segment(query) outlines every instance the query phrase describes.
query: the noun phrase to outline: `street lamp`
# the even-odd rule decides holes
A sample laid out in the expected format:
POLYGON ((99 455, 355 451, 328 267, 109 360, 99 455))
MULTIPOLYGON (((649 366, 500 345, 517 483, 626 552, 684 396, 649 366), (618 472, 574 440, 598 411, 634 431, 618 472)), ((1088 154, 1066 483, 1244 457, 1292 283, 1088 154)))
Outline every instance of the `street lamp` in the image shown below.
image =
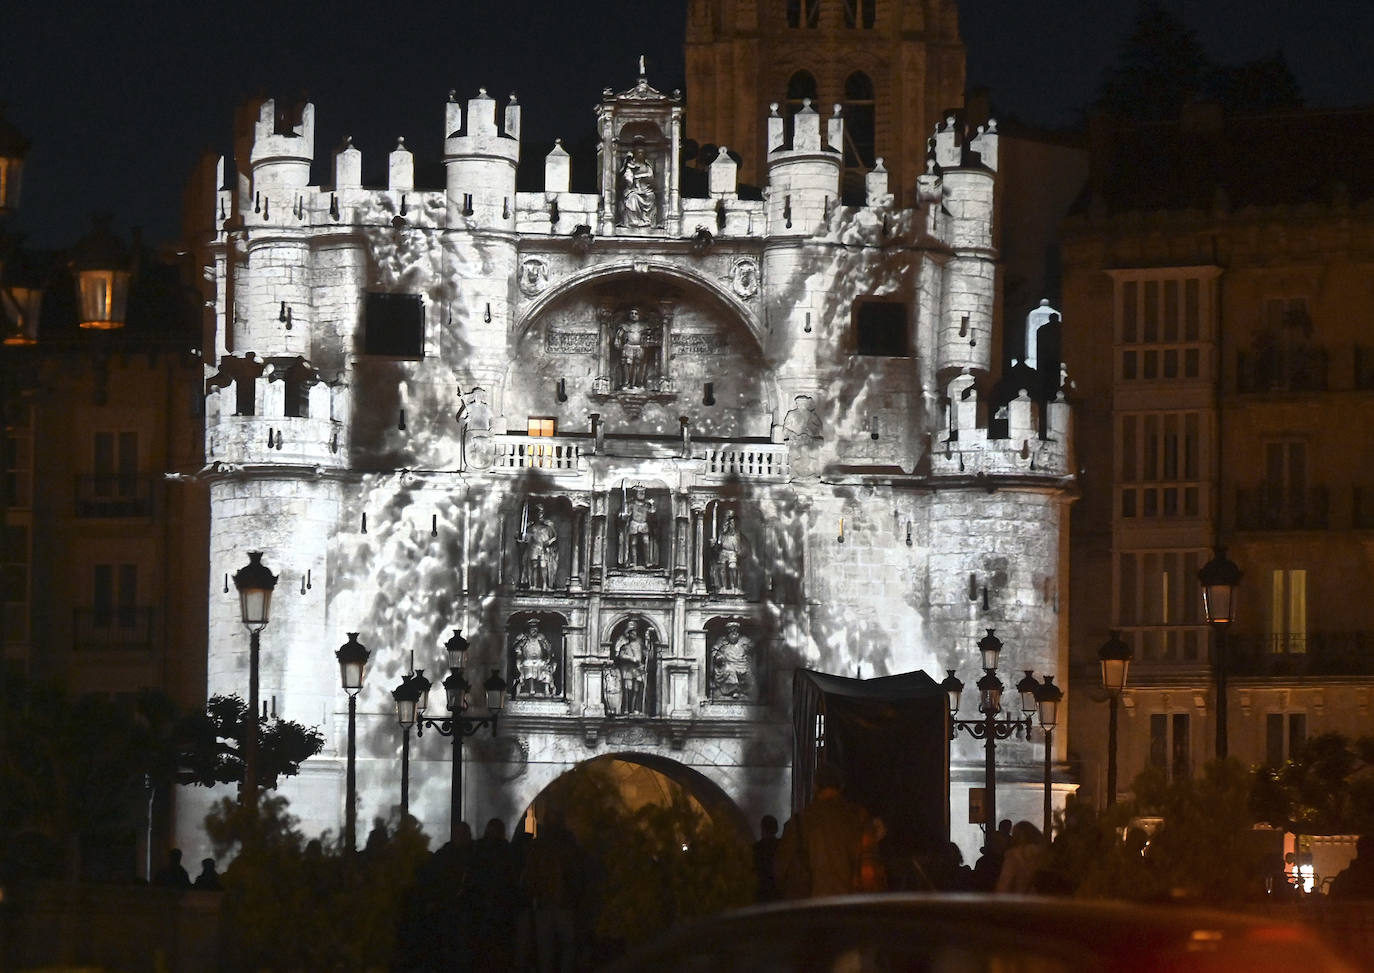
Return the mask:
POLYGON ((428 717, 416 710, 415 715, 416 736, 421 736, 427 727, 452 740, 451 839, 455 838, 462 819, 462 740, 489 726, 494 737, 507 686, 496 668, 483 684, 487 714, 471 717, 464 715, 470 706, 469 693, 472 687, 464 675, 462 663, 469 644, 456 628, 445 646, 450 665, 450 672, 443 682, 449 714, 446 718, 428 717))
POLYGON ((271 597, 278 579, 261 561, 262 551, 251 551, 249 555, 249 563, 235 573, 233 580, 240 599, 241 621, 250 633, 250 655, 249 696, 244 744, 244 775, 240 802, 257 813, 257 763, 258 747, 259 637, 261 630, 269 623, 271 597))
POLYGON ((1033 709, 1024 712, 1021 718, 1013 720, 1009 714, 1001 720, 995 719, 1001 710, 1001 697, 1004 687, 995 671, 1002 644, 990 627, 985 637, 978 642, 984 674, 976 683, 979 694, 979 710, 983 715, 981 719, 965 720, 957 718, 963 684, 951 669, 941 686, 948 696, 950 723, 949 738, 952 742, 961 730, 973 737, 985 741, 984 822, 986 833, 990 835, 997 827, 995 749, 996 741, 1024 735, 1028 740, 1031 733, 1033 709))
POLYGON ((403 821, 409 814, 409 744, 411 728, 427 707, 431 682, 424 675, 422 669, 406 674, 392 694, 396 704, 397 718, 403 734, 401 791, 401 814, 403 821))
POLYGON ((1226 634, 1235 614, 1235 590, 1243 576, 1240 568, 1226 556, 1226 547, 1216 546, 1213 558, 1198 571, 1198 578, 1202 587, 1203 603, 1206 620, 1216 634, 1214 667, 1216 682, 1216 732, 1215 755, 1218 760, 1228 757, 1227 725, 1227 669, 1226 634))
POLYGON ((1107 785, 1106 804, 1109 807, 1115 804, 1117 789, 1118 709, 1120 697, 1126 686, 1130 664, 1133 658, 1133 648, 1122 640, 1118 632, 1113 630, 1098 652, 1101 669, 1102 684, 1108 695, 1109 707, 1107 785))
POLYGON ((1046 841, 1050 840, 1052 824, 1052 735, 1057 722, 1057 711, 1064 694, 1062 689, 1054 684, 1052 676, 1046 675, 1042 683, 1038 684, 1035 693, 1039 721, 1044 734, 1043 818, 1043 831, 1046 841))
POLYGON ((124 327, 131 274, 131 260, 126 246, 109 228, 109 216, 96 216, 93 230, 74 247, 72 254, 72 266, 76 273, 79 325, 82 329, 115 330, 124 327))
POLYGON ((365 665, 370 655, 369 650, 358 641, 358 633, 350 632, 346 643, 339 648, 335 654, 340 667, 342 687, 348 695, 348 721, 346 785, 345 849, 351 856, 356 850, 356 697, 362 686, 365 665))
POLYGON ((17 209, 20 195, 22 170, 29 143, 17 129, 0 114, 0 217, 6 216, 17 209))

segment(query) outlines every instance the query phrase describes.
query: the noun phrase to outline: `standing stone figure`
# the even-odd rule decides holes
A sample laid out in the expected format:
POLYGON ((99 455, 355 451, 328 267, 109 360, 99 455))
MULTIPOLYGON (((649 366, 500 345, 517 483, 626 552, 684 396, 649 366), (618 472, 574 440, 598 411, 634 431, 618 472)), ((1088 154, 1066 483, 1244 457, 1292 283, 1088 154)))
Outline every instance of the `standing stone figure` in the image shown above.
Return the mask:
POLYGON ((731 621, 727 625, 726 634, 717 640, 711 648, 711 695, 715 698, 743 700, 753 699, 756 686, 752 640, 741 633, 740 622, 731 621))
POLYGON ((492 462, 491 430, 492 424, 492 412, 486 401, 486 392, 480 387, 474 387, 470 392, 461 394, 457 417, 460 428, 460 469, 488 469, 492 462))
POLYGON ((620 172, 622 224, 629 227, 651 227, 656 224, 658 207, 657 194, 654 185, 654 171, 646 156, 644 147, 638 146, 626 156, 620 172))
POLYGON ((616 372, 616 389, 641 389, 647 387, 648 373, 648 350, 649 326, 643 322, 639 308, 630 308, 626 321, 617 328, 614 338, 614 346, 618 356, 616 372))
POLYGON ((640 484, 634 488, 633 495, 624 500, 624 506, 619 515, 621 522, 621 566, 625 568, 653 568, 656 564, 654 546, 653 523, 656 502, 646 497, 644 485, 640 484))
POLYGON ((557 551, 558 539, 556 526, 545 516, 543 504, 535 503, 533 507, 533 518, 526 523, 517 541, 521 546, 520 586, 524 588, 547 589, 555 586, 557 567, 557 551))
POLYGON ((526 623, 526 631, 515 638, 513 650, 517 675, 513 689, 514 695, 528 697, 550 697, 556 695, 557 666, 552 648, 548 640, 540 631, 537 619, 531 618, 526 623))
POLYGON ((715 544, 714 580, 718 591, 738 592, 741 588, 739 564, 742 544, 734 512, 727 512, 724 526, 715 544))
POLYGON ((650 646, 647 640, 648 630, 642 635, 640 631, 641 620, 632 618, 626 624, 624 631, 613 646, 611 654, 619 684, 619 704, 615 711, 620 714, 644 714, 645 689, 650 646))

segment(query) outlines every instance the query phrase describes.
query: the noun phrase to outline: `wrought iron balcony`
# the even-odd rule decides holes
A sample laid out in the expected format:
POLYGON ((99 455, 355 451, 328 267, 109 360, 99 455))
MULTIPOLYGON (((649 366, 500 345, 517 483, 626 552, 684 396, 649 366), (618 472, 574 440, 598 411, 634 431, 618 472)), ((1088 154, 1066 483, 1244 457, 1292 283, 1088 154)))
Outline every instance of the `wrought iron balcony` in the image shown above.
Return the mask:
POLYGON ((1266 485, 1255 488, 1237 490, 1236 525, 1241 530, 1323 530, 1329 527, 1329 491, 1324 486, 1303 490, 1296 490, 1266 485))
POLYGON ((153 511, 154 478, 146 475, 121 475, 91 476, 77 476, 75 492, 75 513, 78 518, 146 518, 151 516, 153 511))
POLYGON ((1236 375, 1237 391, 1243 394, 1266 393, 1297 393, 1325 391, 1328 387, 1328 353, 1324 348, 1307 345, 1284 348, 1278 347, 1238 354, 1236 375))
POLYGON ((150 651, 154 645, 154 608, 142 606, 111 606, 95 608, 79 608, 74 611, 74 648, 78 651, 150 651))
POLYGON ((1374 674, 1374 632, 1347 632, 1293 633, 1261 635, 1245 635, 1231 634, 1227 640, 1228 666, 1232 674, 1243 676, 1342 676, 1374 674))

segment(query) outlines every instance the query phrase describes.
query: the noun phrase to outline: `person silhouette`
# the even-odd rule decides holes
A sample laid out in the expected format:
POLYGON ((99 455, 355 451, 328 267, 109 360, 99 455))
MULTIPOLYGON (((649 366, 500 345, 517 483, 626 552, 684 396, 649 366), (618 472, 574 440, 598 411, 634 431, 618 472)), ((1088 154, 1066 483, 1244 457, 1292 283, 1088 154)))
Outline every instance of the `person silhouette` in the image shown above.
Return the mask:
POLYGON ((180 849, 172 848, 168 855, 168 863, 154 875, 153 884, 160 887, 183 889, 191 887, 191 881, 188 873, 181 863, 182 853, 180 849))
POLYGON ((214 858, 204 858, 202 862, 202 870, 193 883, 193 887, 198 890, 209 891, 221 891, 221 886, 214 858))

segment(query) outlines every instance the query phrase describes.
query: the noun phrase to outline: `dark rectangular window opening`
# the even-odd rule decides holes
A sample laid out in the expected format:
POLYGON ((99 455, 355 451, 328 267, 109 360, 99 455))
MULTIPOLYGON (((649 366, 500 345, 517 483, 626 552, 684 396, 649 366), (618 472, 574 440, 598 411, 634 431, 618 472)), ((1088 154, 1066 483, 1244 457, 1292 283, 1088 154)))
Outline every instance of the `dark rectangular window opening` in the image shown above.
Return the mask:
POLYGON ((856 302, 854 313, 855 339, 855 355, 893 357, 910 357, 906 304, 901 302, 867 300, 856 302))
POLYGON ((405 358, 423 358, 424 330, 424 310, 422 296, 413 294, 372 293, 366 295, 363 354, 405 358))

